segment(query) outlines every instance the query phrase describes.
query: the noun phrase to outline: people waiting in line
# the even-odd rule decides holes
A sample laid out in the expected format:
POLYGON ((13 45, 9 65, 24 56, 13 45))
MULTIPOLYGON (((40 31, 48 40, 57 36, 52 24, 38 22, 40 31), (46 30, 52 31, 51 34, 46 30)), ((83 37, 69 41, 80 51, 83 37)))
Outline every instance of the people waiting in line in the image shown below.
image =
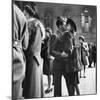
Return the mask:
MULTIPOLYGON (((16 100, 19 98, 22 98, 22 94, 25 99, 37 98, 44 97, 44 93, 45 93, 49 93, 53 91, 53 89, 52 85, 54 85, 54 96, 57 97, 62 96, 62 87, 61 89, 62 83, 62 76, 64 76, 69 97, 70 96, 74 96, 76 91, 77 95, 80 95, 79 80, 79 71, 80 73, 80 78, 82 77, 86 78, 86 68, 88 65, 90 69, 93 62, 95 67, 96 61, 96 45, 90 44, 89 43, 89 47, 86 41, 85 43, 85 37, 81 35, 78 39, 79 43, 77 47, 76 43, 77 27, 75 22, 70 18, 60 16, 58 17, 57 18, 56 24, 57 28, 57 31, 54 35, 52 30, 50 27, 44 28, 44 26, 40 20, 37 12, 36 11, 35 7, 34 5, 34 9, 30 6, 29 5, 25 5, 23 12, 14 4, 14 11, 13 15, 14 19, 13 39, 14 45, 13 47, 18 49, 20 51, 21 49, 21 56, 19 57, 23 58, 24 63, 24 67, 21 69, 17 70, 17 66, 19 68, 17 60, 15 65, 15 62, 13 62, 13 93, 12 97, 16 100), (47 88, 44 92, 43 81, 43 74, 47 75, 47 79, 48 83, 47 88), (20 39, 21 41, 20 45, 15 46, 15 43, 19 44, 20 39), (81 71, 83 68, 83 77, 81 71), (23 92, 22 89, 22 85, 23 87, 23 92), (53 75, 53 79, 52 81, 52 77, 53 75)), ((13 53, 14 57, 15 57, 14 51, 13 53)))

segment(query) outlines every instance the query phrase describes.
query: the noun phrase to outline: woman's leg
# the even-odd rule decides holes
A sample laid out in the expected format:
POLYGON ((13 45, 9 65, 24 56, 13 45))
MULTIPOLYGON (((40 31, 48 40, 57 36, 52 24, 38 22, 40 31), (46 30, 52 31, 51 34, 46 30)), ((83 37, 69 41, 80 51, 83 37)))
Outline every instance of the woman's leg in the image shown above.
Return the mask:
POLYGON ((82 77, 81 74, 81 70, 80 73, 80 79, 82 77))
POLYGON ((82 77, 86 78, 85 74, 86 70, 86 65, 84 65, 84 76, 82 77))
POLYGON ((52 76, 51 75, 47 75, 48 83, 48 87, 45 92, 46 93, 48 93, 52 91, 52 76))
POLYGON ((51 89, 52 83, 52 76, 50 75, 48 75, 48 88, 51 89))

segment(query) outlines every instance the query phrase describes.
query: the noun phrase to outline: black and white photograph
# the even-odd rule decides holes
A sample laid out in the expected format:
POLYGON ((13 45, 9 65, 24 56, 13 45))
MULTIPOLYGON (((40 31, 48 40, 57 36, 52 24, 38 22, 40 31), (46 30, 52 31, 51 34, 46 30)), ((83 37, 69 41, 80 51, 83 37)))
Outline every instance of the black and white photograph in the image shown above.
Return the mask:
POLYGON ((12 96, 12 100, 34 99, 37 98, 52 98, 61 97, 76 96, 97 95, 97 5, 89 5, 60 3, 43 2, 31 0, 12 0, 12 96))

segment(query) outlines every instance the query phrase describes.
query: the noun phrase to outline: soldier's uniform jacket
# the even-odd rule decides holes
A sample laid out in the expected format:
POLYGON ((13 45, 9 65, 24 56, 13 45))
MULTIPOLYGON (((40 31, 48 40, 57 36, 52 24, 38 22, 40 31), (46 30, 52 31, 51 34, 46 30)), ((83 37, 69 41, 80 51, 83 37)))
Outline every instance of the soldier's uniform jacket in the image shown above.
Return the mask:
POLYGON ((28 46, 28 42, 29 38, 28 31, 26 25, 27 27, 27 22, 25 17, 24 15, 19 8, 15 5, 13 5, 14 12, 13 13, 13 35, 12 39, 13 45, 12 43, 13 47, 13 66, 12 71, 13 69, 12 73, 13 71, 13 81, 17 81, 21 79, 24 75, 25 73, 25 57, 23 51, 23 49, 26 50, 28 46))
POLYGON ((53 65, 53 70, 54 74, 57 70, 57 72, 62 71, 63 71, 66 65, 67 62, 68 64, 69 60, 68 60, 71 54, 72 48, 72 40, 71 36, 67 33, 66 33, 63 35, 64 34, 59 31, 58 30, 56 35, 54 35, 54 40, 52 41, 54 41, 52 46, 51 47, 51 55, 55 57, 53 65), (61 56, 61 54, 64 50, 68 55, 68 57, 66 58, 61 56))

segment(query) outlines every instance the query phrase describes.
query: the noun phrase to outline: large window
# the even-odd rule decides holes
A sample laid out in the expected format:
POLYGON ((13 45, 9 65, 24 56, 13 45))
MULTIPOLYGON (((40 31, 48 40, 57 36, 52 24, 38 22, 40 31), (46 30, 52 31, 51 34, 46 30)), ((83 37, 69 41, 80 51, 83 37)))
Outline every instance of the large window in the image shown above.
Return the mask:
POLYGON ((91 28, 92 17, 90 15, 88 10, 86 9, 85 8, 81 14, 81 20, 82 32, 86 33, 90 32, 91 28))

